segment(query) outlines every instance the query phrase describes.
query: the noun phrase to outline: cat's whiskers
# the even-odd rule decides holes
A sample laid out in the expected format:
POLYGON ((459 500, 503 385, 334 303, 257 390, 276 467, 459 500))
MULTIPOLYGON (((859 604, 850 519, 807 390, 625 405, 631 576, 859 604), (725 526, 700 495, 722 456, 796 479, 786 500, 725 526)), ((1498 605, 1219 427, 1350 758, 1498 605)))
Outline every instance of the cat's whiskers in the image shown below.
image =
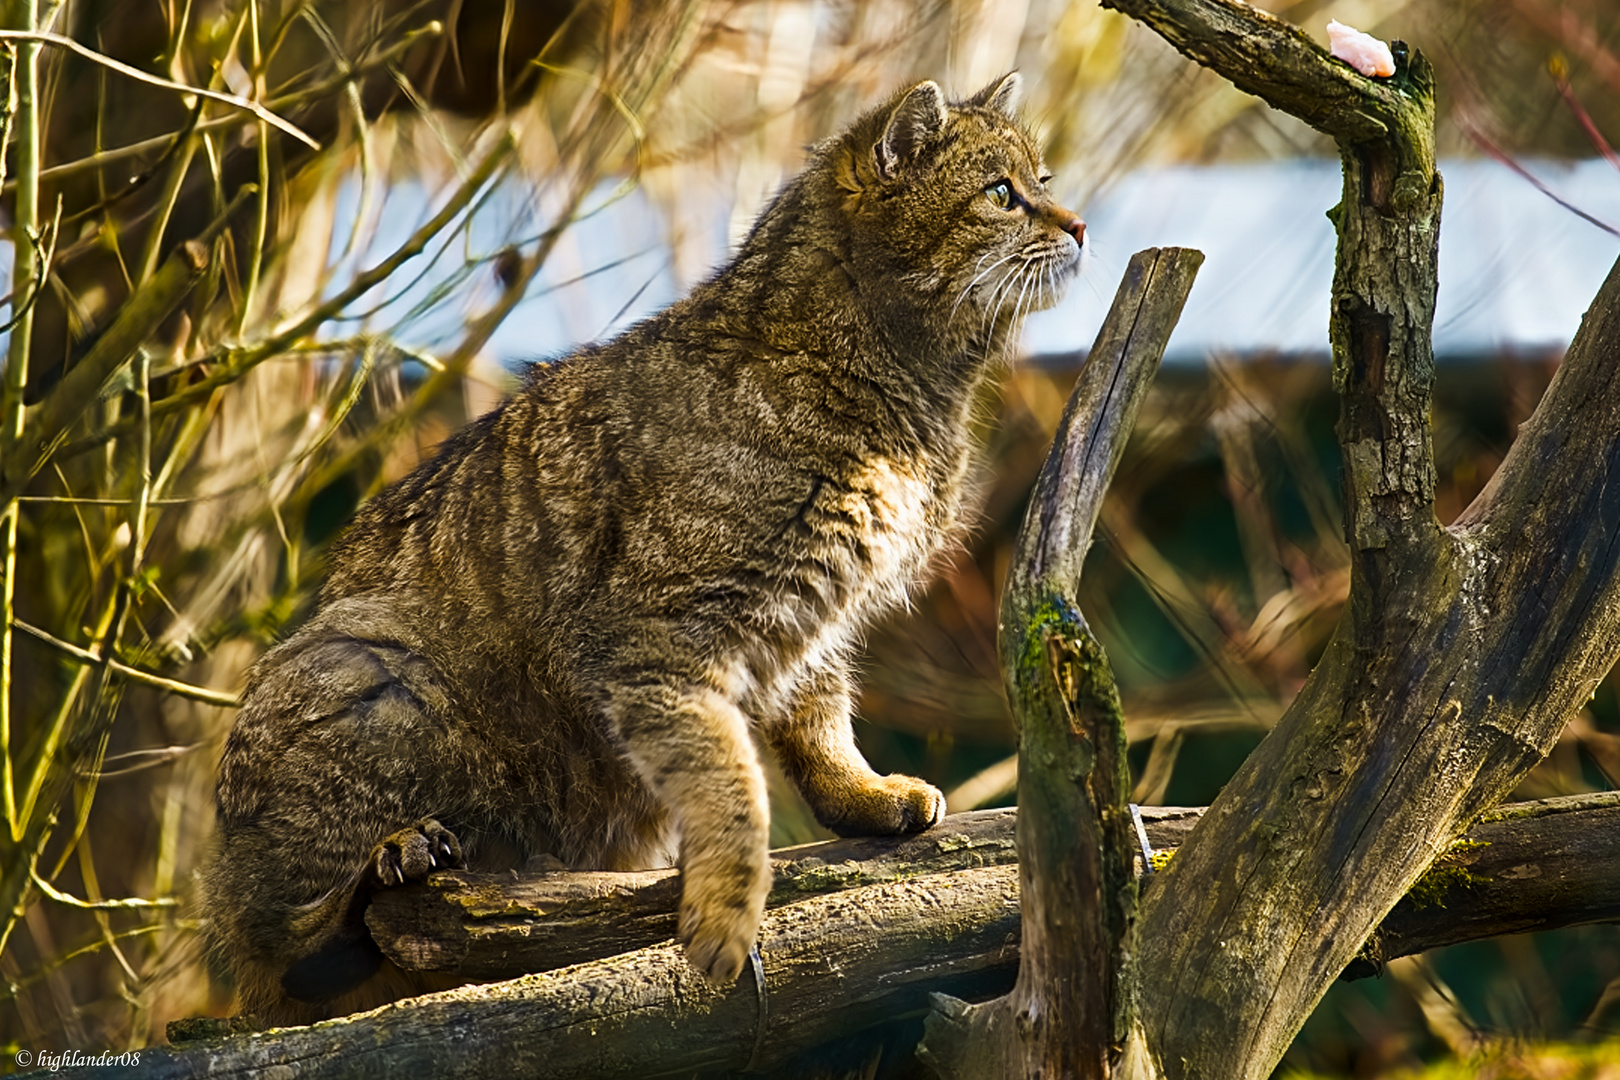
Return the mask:
POLYGON ((1038 264, 1037 260, 1025 254, 1020 273, 1021 281, 1018 295, 1013 306, 1010 329, 1015 336, 1027 310, 1024 305, 1030 289, 1034 285, 1038 264))
MULTIPOLYGON (((1025 285, 1020 291, 1018 300, 1014 307, 1014 316, 1012 325, 1015 331, 1020 324, 1020 309, 1024 304, 1026 293, 1032 285, 1036 291, 1028 295, 1032 302, 1038 298, 1040 292, 1039 273, 1034 271, 1044 270, 1044 265, 1032 259, 1026 262, 1026 268, 1032 272, 1027 274, 1025 285)), ((1009 343, 1009 361, 1016 359, 1017 342, 1016 335, 1009 343)))
MULTIPOLYGON (((1016 256, 1016 252, 1005 256, 981 272, 964 288, 953 306, 947 321, 947 328, 954 320, 957 310, 975 286, 998 267, 1016 256)), ((975 267, 975 272, 983 264, 984 260, 994 255, 993 251, 987 253, 979 259, 975 267)))
MULTIPOLYGON (((1006 270, 989 288, 989 295, 979 307, 980 320, 977 333, 980 338, 988 341, 987 323, 993 320, 996 304, 996 295, 1005 285, 1013 270, 1006 270)), ((998 261, 997 266, 1001 266, 1013 256, 998 261)))
POLYGON ((995 329, 1000 310, 1002 295, 1010 289, 1012 283, 1016 282, 1018 272, 1017 268, 1008 268, 991 288, 990 295, 981 312, 979 335, 984 342, 987 356, 994 343, 995 329))
POLYGON ((1002 262, 1017 258, 1025 258, 1024 263, 1007 271, 993 289, 981 323, 981 332, 985 334, 988 344, 992 343, 997 321, 1000 317, 1007 297, 1011 294, 1013 287, 1017 286, 1023 274, 1028 269, 1028 259, 1022 252, 1015 252, 1002 262), (986 320, 989 324, 987 331, 985 327, 986 320))

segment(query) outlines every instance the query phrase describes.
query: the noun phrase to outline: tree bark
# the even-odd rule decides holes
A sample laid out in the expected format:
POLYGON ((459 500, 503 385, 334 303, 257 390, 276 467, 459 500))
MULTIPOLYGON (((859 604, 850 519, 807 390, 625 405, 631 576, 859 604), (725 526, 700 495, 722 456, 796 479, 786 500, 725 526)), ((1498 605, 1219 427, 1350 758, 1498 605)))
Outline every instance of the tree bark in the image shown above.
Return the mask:
MULTIPOLYGON (((493 981, 600 959, 672 939, 679 896, 677 870, 626 873, 564 871, 521 876, 448 872, 435 874, 430 883, 380 892, 367 912, 367 923, 386 956, 408 970, 448 972, 473 981, 493 981)), ((1018 862, 1014 841, 1017 812, 1008 808, 953 814, 935 829, 908 837, 842 839, 774 851, 776 881, 766 905, 773 910, 814 896, 954 872, 1010 866, 1018 862)), ((1166 850, 1178 846, 1201 812, 1196 809, 1152 807, 1142 809, 1151 843, 1166 850)))
POLYGON ((1620 920, 1620 791, 1505 805, 1491 811, 1446 852, 1388 914, 1341 977, 1350 980, 1380 973, 1382 962, 1448 945, 1509 934, 1620 920))
POLYGON ((955 871, 815 897, 767 913, 760 934, 761 982, 746 970, 737 985, 718 991, 694 970, 672 942, 558 971, 417 997, 339 1021, 273 1031, 177 1050, 143 1050, 138 1068, 108 1067, 106 1077, 262 1077, 285 1065, 289 1076, 395 1080, 402 1076, 481 1077, 512 1075, 560 1080, 656 1077, 726 1069, 768 1069, 806 1048, 888 1019, 922 1012, 930 992, 944 986, 958 993, 981 995, 1004 989, 1017 951, 1017 868, 1010 866, 955 871))
MULTIPOLYGON (((691 972, 666 934, 659 944, 550 973, 425 996, 346 1020, 170 1049, 143 1049, 139 1067, 107 1068, 108 1077, 257 1076, 276 1066, 294 1067, 300 1077, 503 1074, 511 1070, 574 1080, 772 1067, 817 1044, 922 1012, 931 989, 970 997, 999 993, 1012 985, 1019 962, 1018 882, 1011 859, 1016 813, 999 809, 955 816, 921 837, 830 842, 778 852, 778 881, 762 939, 766 992, 762 997, 748 972, 731 991, 714 992, 691 972), (799 900, 802 890, 842 890, 799 900)), ((1620 918, 1620 793, 1510 805, 1492 812, 1414 892, 1423 899, 1403 901, 1378 931, 1385 959, 1458 940, 1620 918)), ((635 947, 650 925, 669 925, 677 898, 671 874, 597 874, 562 872, 524 877, 438 873, 429 885, 389 893, 389 926, 414 909, 420 926, 459 919, 472 942, 463 974, 545 967, 549 950, 586 924, 580 900, 618 930, 593 938, 603 951, 635 947)), ((1172 849, 1190 832, 1199 810, 1142 808, 1153 846, 1172 849)), ((1356 961, 1346 978, 1375 972, 1371 959, 1356 961)))
POLYGON ((1433 76, 1423 56, 1397 43, 1398 71, 1388 80, 1365 79, 1280 20, 1231 0, 1112 0, 1111 5, 1147 23, 1185 54, 1336 138, 1344 161, 1344 191, 1334 215, 1340 239, 1330 315, 1352 577, 1350 600, 1334 638, 1293 705, 1222 793, 1143 905, 1140 1006, 1159 1075, 1181 1080, 1267 1076, 1326 989, 1381 920, 1468 823, 1496 801, 1544 755, 1620 653, 1620 500, 1609 494, 1620 473, 1620 272, 1612 274, 1584 321, 1551 388, 1479 501, 1450 529, 1436 522, 1427 413, 1434 374, 1430 344, 1441 187, 1433 162, 1433 76))
MULTIPOLYGON (((386 956, 407 970, 446 972, 474 981, 494 981, 601 959, 670 940, 674 936, 681 883, 676 869, 631 872, 559 871, 518 876, 454 871, 435 874, 431 882, 378 892, 367 911, 366 923, 386 956)), ((841 839, 773 851, 775 882, 766 904, 771 910, 816 896, 970 869, 1015 864, 1013 810, 988 810, 954 815, 933 830, 904 837, 841 839)), ((1178 817, 1184 830, 1194 811, 1181 811, 1178 817)), ((1169 842, 1176 832, 1169 827, 1160 834, 1169 842)))

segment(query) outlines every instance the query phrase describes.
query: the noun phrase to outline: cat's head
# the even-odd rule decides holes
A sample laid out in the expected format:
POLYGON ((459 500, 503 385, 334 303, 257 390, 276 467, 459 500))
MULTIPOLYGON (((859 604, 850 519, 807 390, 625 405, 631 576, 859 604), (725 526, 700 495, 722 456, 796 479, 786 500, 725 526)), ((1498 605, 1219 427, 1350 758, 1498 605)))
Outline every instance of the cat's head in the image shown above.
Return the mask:
POLYGON ((963 101, 949 102, 937 84, 927 80, 899 93, 821 148, 835 181, 849 228, 850 254, 860 276, 896 290, 955 334, 976 335, 992 327, 1011 328, 1023 314, 1054 305, 1079 267, 1085 227, 1077 215, 1055 202, 1047 191, 1048 174, 1039 147, 1017 116, 1020 77, 1012 72, 963 101))

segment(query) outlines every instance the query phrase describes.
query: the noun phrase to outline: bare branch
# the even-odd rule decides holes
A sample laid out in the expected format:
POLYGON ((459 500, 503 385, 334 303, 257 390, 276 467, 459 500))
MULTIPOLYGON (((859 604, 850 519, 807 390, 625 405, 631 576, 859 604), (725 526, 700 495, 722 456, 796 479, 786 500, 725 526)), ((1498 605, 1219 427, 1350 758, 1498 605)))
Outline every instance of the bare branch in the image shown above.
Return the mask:
POLYGON ((222 707, 236 707, 239 703, 236 695, 171 679, 135 668, 114 659, 106 659, 93 652, 59 639, 45 631, 14 618, 11 625, 67 656, 86 664, 106 663, 110 670, 131 681, 193 700, 222 707))
POLYGON ((1019 729, 1019 846, 1024 948, 1016 987, 1009 995, 975 1006, 937 994, 920 1056, 946 1078, 994 1075, 1104 1075, 1113 1048, 1125 1042, 1130 1025, 1132 937, 1137 901, 1130 827, 1123 715, 1108 659, 1077 608, 1077 581, 1101 503, 1204 255, 1192 249, 1150 249, 1134 255, 1064 413, 1020 531, 1002 600, 998 648, 1009 699, 1019 729))
POLYGON ((319 143, 292 123, 278 116, 258 103, 234 95, 180 83, 142 71, 88 47, 68 37, 52 33, 14 30, 0 30, 0 40, 32 42, 66 50, 136 81, 190 95, 197 95, 247 112, 317 150, 321 148, 319 143))

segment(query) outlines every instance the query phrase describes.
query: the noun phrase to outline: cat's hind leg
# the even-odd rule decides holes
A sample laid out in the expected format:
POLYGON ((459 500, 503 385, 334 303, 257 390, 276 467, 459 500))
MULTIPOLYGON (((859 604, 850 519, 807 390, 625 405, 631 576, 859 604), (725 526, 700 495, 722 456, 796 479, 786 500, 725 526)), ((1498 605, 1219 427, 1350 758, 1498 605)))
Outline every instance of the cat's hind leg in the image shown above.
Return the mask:
POLYGON ((459 839, 438 819, 456 810, 455 790, 467 788, 463 747, 448 717, 448 704, 429 663, 400 645, 307 631, 266 657, 256 670, 220 764, 218 850, 204 878, 209 935, 218 958, 233 973, 243 1009, 269 1022, 305 1022, 426 989, 386 962, 363 921, 373 892, 463 864, 459 839))
POLYGON ((294 1000, 315 1003, 326 1002, 351 992, 376 975, 383 965, 383 956, 364 925, 364 910, 374 890, 423 881, 434 871, 465 868, 458 839, 435 819, 424 819, 387 836, 375 845, 356 881, 342 885, 325 898, 296 912, 290 921, 290 938, 303 942, 305 951, 280 973, 280 990, 294 1000))

